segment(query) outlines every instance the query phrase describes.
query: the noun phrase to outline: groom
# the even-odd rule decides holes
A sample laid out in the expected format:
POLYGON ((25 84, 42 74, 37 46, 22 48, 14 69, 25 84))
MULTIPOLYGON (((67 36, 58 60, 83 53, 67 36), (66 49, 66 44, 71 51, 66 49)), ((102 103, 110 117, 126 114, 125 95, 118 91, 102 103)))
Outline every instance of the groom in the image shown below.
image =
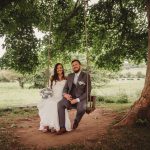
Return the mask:
POLYGON ((58 104, 58 113, 59 117, 60 131, 59 130, 57 134, 60 135, 65 133, 66 132, 65 123, 65 110, 66 108, 69 109, 73 107, 74 107, 78 110, 77 111, 73 126, 73 130, 77 128, 80 121, 84 114, 85 114, 86 108, 87 95, 90 95, 91 89, 91 82, 89 74, 87 80, 87 73, 83 72, 81 69, 81 64, 79 60, 76 59, 71 62, 73 71, 74 73, 69 74, 63 92, 63 98, 58 104), (88 87, 87 85, 88 83, 88 87))

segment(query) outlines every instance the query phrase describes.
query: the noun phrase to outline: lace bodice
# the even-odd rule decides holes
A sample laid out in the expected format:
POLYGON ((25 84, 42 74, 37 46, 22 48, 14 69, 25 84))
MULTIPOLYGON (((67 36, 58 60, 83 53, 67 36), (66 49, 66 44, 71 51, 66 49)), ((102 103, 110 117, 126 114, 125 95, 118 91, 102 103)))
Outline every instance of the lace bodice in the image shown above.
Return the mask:
POLYGON ((58 81, 55 83, 54 81, 53 84, 52 88, 53 92, 53 98, 55 98, 59 100, 61 100, 63 96, 62 97, 63 91, 63 89, 66 82, 66 80, 61 80, 63 81, 58 81))

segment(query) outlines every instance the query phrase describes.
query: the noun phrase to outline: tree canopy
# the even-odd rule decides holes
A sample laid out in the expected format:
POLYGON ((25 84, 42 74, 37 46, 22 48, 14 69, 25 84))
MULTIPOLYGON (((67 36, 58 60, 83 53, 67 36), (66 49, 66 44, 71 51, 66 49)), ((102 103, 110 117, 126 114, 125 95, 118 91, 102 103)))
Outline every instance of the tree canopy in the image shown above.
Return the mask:
POLYGON ((94 58, 96 58, 96 64, 101 67, 112 69, 117 69, 121 66, 125 59, 126 60, 130 60, 134 61, 138 63, 142 62, 144 59, 146 62, 147 44, 147 29, 146 14, 143 3, 141 1, 131 0, 100 0, 98 4, 94 5, 90 10, 90 21, 88 22, 91 22, 89 32, 89 37, 91 41, 93 49, 94 58))
MULTIPOLYGON (((29 73, 34 71, 39 64, 41 60, 38 56, 41 56, 41 49, 42 51, 43 57, 46 57, 49 46, 47 45, 51 44, 51 58, 55 58, 59 55, 65 58, 69 57, 70 52, 83 51, 84 35, 84 10, 83 1, 79 0, 75 1, 71 0, 19 0, 21 1, 13 0, 7 0, 3 1, 0 1, 1 6, 0 15, 0 36, 6 36, 5 44, 6 52, 1 60, 1 66, 7 66, 23 73, 27 72, 29 73), (41 31, 45 32, 45 36, 42 42, 35 37, 34 28, 37 28, 41 31), (50 20, 51 22, 51 32, 49 32, 50 26, 50 20), (51 40, 49 44, 49 36, 51 40)), ((145 1, 131 0, 99 0, 99 2, 89 7, 87 18, 88 26, 88 47, 90 48, 91 60, 98 66, 104 68, 116 70, 120 67, 125 60, 131 60, 137 63, 147 60, 147 25, 145 7, 145 1)))

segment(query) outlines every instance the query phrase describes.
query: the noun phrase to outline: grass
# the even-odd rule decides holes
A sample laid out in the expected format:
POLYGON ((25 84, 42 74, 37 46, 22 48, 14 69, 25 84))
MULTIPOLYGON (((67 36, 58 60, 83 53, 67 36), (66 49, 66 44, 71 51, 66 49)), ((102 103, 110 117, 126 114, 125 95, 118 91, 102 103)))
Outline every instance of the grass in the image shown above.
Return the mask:
POLYGON ((121 93, 115 96, 97 96, 96 99, 97 103, 100 103, 98 102, 103 103, 121 103, 119 104, 130 103, 131 102, 128 95, 123 93, 121 93))
MULTIPOLYGON (((132 128, 113 129, 111 127, 114 123, 118 121, 117 119, 121 118, 129 107, 130 107, 133 101, 137 99, 142 89, 144 84, 144 80, 121 80, 117 81, 113 80, 106 86, 99 89, 93 89, 92 93, 104 98, 108 97, 113 99, 114 103, 108 103, 100 102, 102 103, 97 103, 97 107, 101 107, 115 111, 119 115, 112 123, 106 135, 101 137, 96 137, 98 138, 91 141, 85 141, 85 144, 78 144, 72 145, 72 144, 61 147, 55 148, 49 148, 49 150, 107 150, 149 150, 150 144, 149 140, 150 138, 150 133, 149 126, 144 127, 139 126, 132 128), (131 103, 117 103, 117 99, 118 95, 122 95, 124 94, 130 99, 131 103)), ((35 148, 29 148, 24 146, 20 144, 17 138, 14 133, 15 129, 14 121, 18 118, 25 118, 32 117, 37 115, 37 107, 20 107, 16 108, 13 106, 35 105, 40 101, 39 89, 28 89, 28 85, 22 90, 17 83, 13 83, 0 83, 0 149, 3 150, 13 149, 22 150, 26 150, 37 149, 35 148)), ((143 121, 139 120, 139 124, 144 124, 143 121)))
MULTIPOLYGON (((5 82, 7 83, 0 82, 0 108, 12 107, 17 106, 36 105, 40 100, 40 98, 39 89, 28 89, 29 85, 26 85, 24 89, 21 89, 17 82, 13 82, 11 83, 5 82)), ((96 95, 101 96, 107 98, 107 102, 110 103, 108 102, 112 103, 118 101, 119 99, 118 97, 121 95, 125 95, 127 96, 129 101, 133 101, 137 100, 142 89, 144 84, 144 79, 140 79, 142 80, 120 80, 118 81, 114 80, 110 82, 110 83, 103 87, 98 89, 93 89, 92 91, 93 95, 96 95)))
MULTIPOLYGON (((23 107, 18 108, 12 107, 14 108, 0 108, 0 150, 28 150, 29 148, 19 143, 18 137, 16 137, 15 133, 16 123, 15 125, 16 119, 22 118, 35 117, 33 116, 37 115, 37 111, 36 107, 23 107)), ((35 148, 31 149, 30 150, 32 150, 35 148)))
POLYGON ((23 89, 21 89, 19 85, 17 85, 19 84, 15 82, 11 83, 7 83, 7 82, 5 83, 0 83, 0 108, 16 106, 33 105, 37 104, 37 103, 40 99, 39 91, 41 90, 38 89, 29 89, 26 87, 23 89))
POLYGON ((132 103, 123 103, 125 104, 119 103, 97 103, 97 107, 100 107, 113 110, 113 111, 118 113, 123 112, 129 108, 130 108, 131 104, 132 103))
POLYGON ((142 90, 144 85, 144 81, 146 80, 142 79, 138 80, 134 79, 136 80, 118 80, 120 81, 113 80, 105 86, 101 88, 97 89, 95 89, 91 92, 95 95, 109 97, 113 97, 117 96, 121 94, 125 94, 129 97, 130 101, 134 101, 137 100, 138 97, 142 90))
POLYGON ((10 118, 21 117, 25 117, 37 115, 37 107, 32 106, 30 107, 19 107, 5 108, 0 108, 0 117, 10 116, 8 117, 10 118))

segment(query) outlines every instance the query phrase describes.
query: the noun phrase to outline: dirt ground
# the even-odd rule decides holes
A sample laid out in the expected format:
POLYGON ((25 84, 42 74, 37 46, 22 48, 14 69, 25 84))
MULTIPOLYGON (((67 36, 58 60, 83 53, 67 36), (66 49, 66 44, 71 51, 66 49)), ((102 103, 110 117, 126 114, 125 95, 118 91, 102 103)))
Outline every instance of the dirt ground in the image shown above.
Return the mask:
MULTIPOLYGON (((63 145, 79 143, 86 144, 86 141, 91 142, 98 137, 104 136, 106 133, 109 126, 112 122, 116 116, 116 114, 110 110, 102 108, 97 108, 95 111, 90 114, 85 114, 80 123, 77 129, 66 133, 67 134, 60 135, 56 135, 49 132, 50 133, 44 133, 38 130, 40 118, 37 116, 33 118, 19 119, 16 121, 17 127, 15 133, 21 143, 29 147, 33 146, 40 150, 42 149, 46 149, 49 147, 58 147, 63 145)), ((76 111, 75 110, 71 110, 69 113, 72 124, 73 122, 74 117, 76 113, 76 111)))

